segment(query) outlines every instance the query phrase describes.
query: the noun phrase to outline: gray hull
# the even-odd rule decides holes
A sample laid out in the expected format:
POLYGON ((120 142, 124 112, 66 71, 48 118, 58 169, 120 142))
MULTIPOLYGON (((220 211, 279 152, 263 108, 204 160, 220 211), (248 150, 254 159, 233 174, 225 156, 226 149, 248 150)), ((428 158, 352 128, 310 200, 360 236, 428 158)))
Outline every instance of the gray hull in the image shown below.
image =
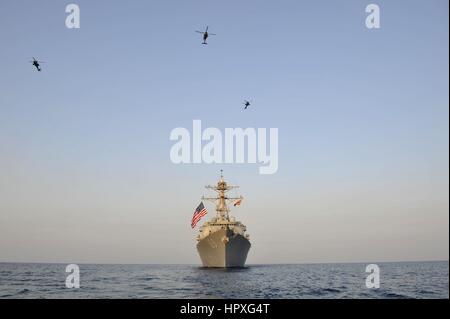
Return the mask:
POLYGON ((232 231, 223 229, 215 232, 204 238, 197 243, 197 248, 204 267, 244 267, 248 252, 251 246, 249 240, 241 235, 236 234, 232 231))

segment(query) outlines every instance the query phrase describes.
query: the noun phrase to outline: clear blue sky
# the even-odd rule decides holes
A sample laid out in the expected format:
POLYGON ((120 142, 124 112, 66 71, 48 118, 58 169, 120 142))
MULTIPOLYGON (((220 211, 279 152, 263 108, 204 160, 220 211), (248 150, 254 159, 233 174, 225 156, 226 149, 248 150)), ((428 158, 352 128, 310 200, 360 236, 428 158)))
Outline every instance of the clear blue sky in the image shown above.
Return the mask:
POLYGON ((448 115, 448 54, 448 1, 199 1, 75 1, 81 8, 81 30, 70 30, 65 27, 65 6, 70 1, 0 1, 0 261, 35 261, 199 263, 189 219, 204 192, 203 185, 215 182, 221 167, 231 182, 240 184, 245 202, 235 215, 247 225, 253 244, 248 262, 311 262, 448 259, 448 115), (279 128, 279 172, 273 176, 260 176, 256 165, 174 165, 169 161, 170 131, 176 127, 191 127, 193 118, 202 120, 204 126, 279 128), (365 27, 365 6, 372 2, 381 6, 381 30, 370 30, 365 27), (216 35, 205 47, 196 31, 208 25, 216 35), (29 62, 32 56, 44 61, 42 72, 36 72, 29 62), (243 113, 241 101, 246 98, 254 100, 251 108, 243 113))

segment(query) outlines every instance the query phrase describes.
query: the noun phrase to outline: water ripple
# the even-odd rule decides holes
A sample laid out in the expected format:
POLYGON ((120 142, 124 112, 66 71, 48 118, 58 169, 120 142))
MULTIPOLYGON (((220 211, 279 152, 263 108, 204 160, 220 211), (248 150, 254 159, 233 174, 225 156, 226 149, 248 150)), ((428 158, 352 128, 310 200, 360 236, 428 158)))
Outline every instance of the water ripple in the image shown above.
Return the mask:
POLYGON ((383 298, 449 298, 448 262, 424 262, 422 263, 379 263, 382 273, 380 289, 366 289, 365 284, 365 264, 323 264, 301 265, 253 265, 240 269, 210 269, 189 265, 80 265, 80 289, 67 289, 65 285, 66 273, 64 264, 26 264, 0 263, 0 298, 218 298, 383 298))

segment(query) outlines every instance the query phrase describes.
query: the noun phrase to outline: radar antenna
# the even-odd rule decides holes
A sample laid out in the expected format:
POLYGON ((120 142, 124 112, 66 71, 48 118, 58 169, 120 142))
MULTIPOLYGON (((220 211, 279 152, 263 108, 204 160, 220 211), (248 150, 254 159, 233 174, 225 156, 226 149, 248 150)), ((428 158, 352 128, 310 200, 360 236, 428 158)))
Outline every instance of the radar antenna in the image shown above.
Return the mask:
POLYGON ((243 197, 242 196, 236 197, 227 197, 226 194, 229 190, 239 188, 239 186, 228 185, 225 181, 223 177, 223 171, 221 168, 220 173, 221 174, 219 182, 215 185, 208 185, 204 188, 213 190, 217 192, 217 197, 207 197, 203 196, 201 200, 207 200, 215 203, 216 207, 217 217, 222 220, 229 221, 229 212, 230 210, 228 206, 228 202, 241 199, 242 201, 243 197))

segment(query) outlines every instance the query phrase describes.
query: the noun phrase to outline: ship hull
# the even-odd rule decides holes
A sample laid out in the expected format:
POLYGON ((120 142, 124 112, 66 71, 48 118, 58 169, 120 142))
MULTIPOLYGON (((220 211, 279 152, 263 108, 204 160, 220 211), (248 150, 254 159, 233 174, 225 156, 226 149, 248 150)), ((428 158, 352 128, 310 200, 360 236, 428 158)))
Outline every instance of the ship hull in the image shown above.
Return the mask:
POLYGON ((249 249, 251 245, 248 239, 241 235, 237 234, 230 230, 222 229, 211 234, 199 241, 197 245, 197 249, 204 267, 228 268, 235 267, 244 267, 249 249))

